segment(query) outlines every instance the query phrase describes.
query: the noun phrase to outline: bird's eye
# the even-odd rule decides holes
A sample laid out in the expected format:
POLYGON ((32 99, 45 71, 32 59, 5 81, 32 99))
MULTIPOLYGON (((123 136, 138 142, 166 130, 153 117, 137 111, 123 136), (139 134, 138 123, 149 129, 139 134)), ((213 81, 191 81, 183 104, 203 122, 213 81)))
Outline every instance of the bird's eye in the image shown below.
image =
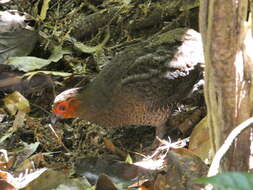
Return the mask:
POLYGON ((59 108, 59 110, 64 111, 66 110, 66 107, 62 105, 60 105, 59 108))

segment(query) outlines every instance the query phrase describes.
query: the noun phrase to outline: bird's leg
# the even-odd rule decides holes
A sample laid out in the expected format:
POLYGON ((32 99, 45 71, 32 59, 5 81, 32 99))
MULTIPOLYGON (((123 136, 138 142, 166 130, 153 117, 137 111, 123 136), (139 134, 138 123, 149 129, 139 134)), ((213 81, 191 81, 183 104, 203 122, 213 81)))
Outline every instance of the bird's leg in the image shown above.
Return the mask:
POLYGON ((152 143, 151 145, 146 148, 145 147, 145 152, 146 150, 150 151, 154 150, 159 147, 159 146, 161 143, 161 139, 163 139, 164 138, 167 131, 167 128, 166 123, 162 123, 164 124, 157 126, 156 131, 155 138, 152 143))
POLYGON ((156 128, 156 137, 161 138, 159 139, 163 139, 167 131, 167 128, 166 123, 164 123, 160 125, 156 128))

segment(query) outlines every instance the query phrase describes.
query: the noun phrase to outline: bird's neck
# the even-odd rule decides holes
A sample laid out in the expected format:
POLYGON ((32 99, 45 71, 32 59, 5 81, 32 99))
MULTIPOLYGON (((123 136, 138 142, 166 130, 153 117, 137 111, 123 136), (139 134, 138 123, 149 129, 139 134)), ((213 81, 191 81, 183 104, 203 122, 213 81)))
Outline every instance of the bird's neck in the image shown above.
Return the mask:
POLYGON ((78 111, 79 112, 78 116, 82 119, 101 125, 101 126, 108 125, 108 116, 111 109, 107 106, 109 105, 113 105, 109 103, 110 99, 103 93, 102 89, 100 89, 86 88, 82 93, 81 91, 80 98, 81 102, 80 107, 78 111))

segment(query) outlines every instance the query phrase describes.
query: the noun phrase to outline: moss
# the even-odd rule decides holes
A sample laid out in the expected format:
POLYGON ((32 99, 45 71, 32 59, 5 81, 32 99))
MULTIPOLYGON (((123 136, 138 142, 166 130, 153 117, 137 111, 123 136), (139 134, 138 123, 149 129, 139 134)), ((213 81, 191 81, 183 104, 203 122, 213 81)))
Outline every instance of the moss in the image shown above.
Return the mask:
POLYGON ((188 29, 184 28, 176 28, 178 29, 171 30, 167 32, 166 32, 154 37, 151 41, 152 44, 154 45, 158 45, 166 43, 172 43, 176 41, 177 40, 179 41, 182 37, 182 36, 186 31, 188 29))

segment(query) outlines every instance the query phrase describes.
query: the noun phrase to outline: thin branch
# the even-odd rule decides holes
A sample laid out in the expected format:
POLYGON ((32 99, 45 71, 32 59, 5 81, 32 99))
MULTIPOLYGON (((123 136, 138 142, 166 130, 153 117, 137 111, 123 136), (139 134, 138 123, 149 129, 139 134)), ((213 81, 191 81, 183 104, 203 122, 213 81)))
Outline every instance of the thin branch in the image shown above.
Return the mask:
POLYGON ((214 157, 211 165, 208 172, 208 177, 213 176, 217 174, 218 174, 218 170, 220 166, 220 162, 222 158, 228 150, 232 144, 233 142, 238 136, 241 132, 247 128, 251 127, 253 123, 253 117, 250 118, 242 123, 232 130, 230 134, 228 136, 224 143, 219 149, 216 153, 214 157))

